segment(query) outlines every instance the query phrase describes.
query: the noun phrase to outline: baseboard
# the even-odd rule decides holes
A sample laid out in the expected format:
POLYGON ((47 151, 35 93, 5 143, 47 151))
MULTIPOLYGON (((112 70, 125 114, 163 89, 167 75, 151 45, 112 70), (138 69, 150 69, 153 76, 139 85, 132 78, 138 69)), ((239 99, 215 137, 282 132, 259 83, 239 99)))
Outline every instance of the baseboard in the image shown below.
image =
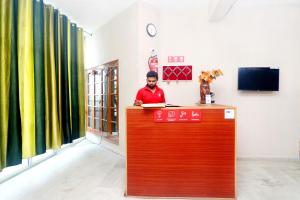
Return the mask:
POLYGON ((240 161, 300 161, 300 159, 296 157, 238 157, 237 160, 240 161))

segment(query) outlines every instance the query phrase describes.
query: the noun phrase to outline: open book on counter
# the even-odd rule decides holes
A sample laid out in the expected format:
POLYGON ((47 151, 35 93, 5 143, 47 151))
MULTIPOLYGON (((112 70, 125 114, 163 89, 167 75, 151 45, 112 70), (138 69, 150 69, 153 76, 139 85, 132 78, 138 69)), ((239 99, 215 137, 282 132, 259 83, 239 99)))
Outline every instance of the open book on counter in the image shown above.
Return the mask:
POLYGON ((150 103, 146 104, 142 104, 141 106, 144 108, 161 108, 166 107, 166 104, 164 103, 150 103))
POLYGON ((171 104, 161 103, 151 103, 147 104, 142 104, 141 106, 144 108, 157 108, 172 107, 181 107, 178 105, 171 104))

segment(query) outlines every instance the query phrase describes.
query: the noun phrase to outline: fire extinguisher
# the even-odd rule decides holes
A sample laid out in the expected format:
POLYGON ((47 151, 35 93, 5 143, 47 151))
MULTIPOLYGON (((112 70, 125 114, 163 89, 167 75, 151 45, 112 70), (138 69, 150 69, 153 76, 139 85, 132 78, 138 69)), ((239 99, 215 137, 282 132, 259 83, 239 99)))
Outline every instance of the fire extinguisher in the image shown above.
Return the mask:
POLYGON ((151 52, 151 54, 148 60, 148 62, 149 70, 152 71, 158 72, 158 60, 157 53, 156 55, 154 48, 151 52))

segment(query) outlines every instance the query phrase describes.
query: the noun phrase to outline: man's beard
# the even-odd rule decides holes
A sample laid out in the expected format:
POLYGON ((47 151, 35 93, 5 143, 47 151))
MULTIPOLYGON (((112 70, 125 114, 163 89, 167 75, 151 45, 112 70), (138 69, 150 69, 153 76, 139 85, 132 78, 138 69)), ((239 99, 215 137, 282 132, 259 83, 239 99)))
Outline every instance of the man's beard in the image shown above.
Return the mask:
POLYGON ((151 85, 147 84, 147 87, 151 88, 149 89, 154 89, 156 85, 151 85))

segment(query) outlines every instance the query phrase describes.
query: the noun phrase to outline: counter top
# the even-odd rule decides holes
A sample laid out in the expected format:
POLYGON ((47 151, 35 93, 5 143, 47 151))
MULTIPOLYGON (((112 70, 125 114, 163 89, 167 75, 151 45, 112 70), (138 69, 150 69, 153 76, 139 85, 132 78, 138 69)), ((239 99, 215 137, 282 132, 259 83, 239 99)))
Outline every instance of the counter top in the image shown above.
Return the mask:
POLYGON ((142 109, 140 110, 147 109, 173 109, 171 110, 178 109, 237 109, 233 106, 224 105, 216 104, 198 104, 200 105, 191 106, 187 106, 173 107, 157 108, 143 108, 140 106, 130 106, 126 108, 128 109, 142 109))

